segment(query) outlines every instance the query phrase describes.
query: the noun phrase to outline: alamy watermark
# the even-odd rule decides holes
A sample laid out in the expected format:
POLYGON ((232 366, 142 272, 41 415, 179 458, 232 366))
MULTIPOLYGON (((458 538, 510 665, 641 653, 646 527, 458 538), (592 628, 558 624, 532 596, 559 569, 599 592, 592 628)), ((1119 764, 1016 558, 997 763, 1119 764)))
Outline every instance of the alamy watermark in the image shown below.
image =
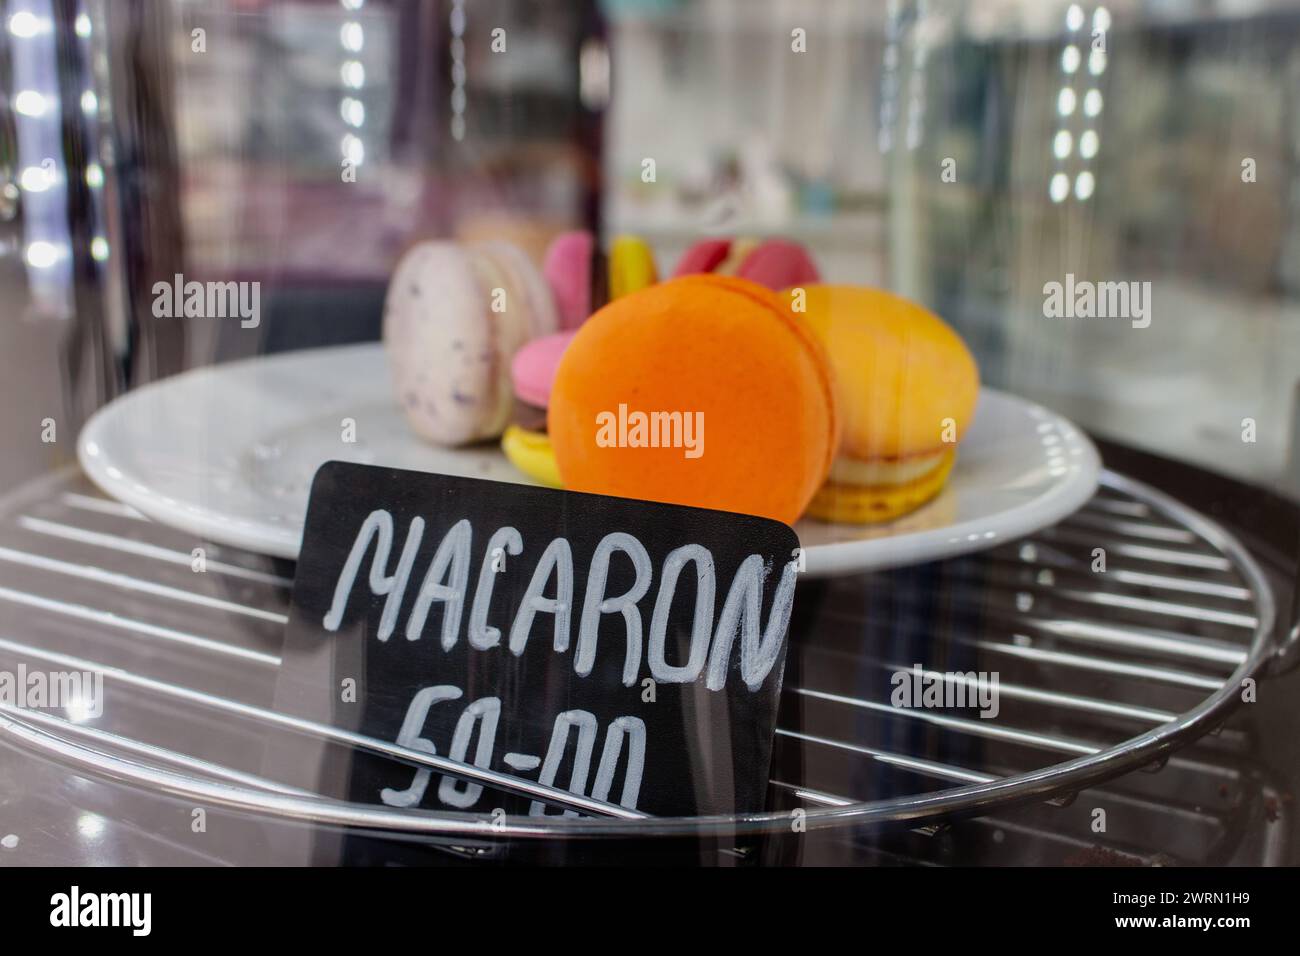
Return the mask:
POLYGON ((599 447, 642 448, 683 448, 686 459, 700 458, 704 452, 704 413, 700 411, 629 411, 627 404, 620 402, 617 412, 603 411, 596 415, 596 443, 599 447))
POLYGON ((1067 273, 1064 282, 1049 281, 1043 286, 1044 302, 1044 316, 1050 318, 1129 318, 1133 328, 1147 328, 1151 323, 1152 299, 1150 281, 1138 282, 1094 282, 1087 280, 1076 280, 1073 273, 1067 273))
POLYGON ((919 663, 906 670, 895 671, 890 678, 894 689, 891 694, 891 705, 901 709, 978 709, 980 718, 995 719, 1000 711, 998 672, 943 672, 927 671, 919 663))
POLYGON ((171 283, 160 281, 153 285, 154 300, 152 310, 154 316, 160 318, 240 318, 241 328, 256 328, 260 323, 260 281, 199 282, 185 280, 182 274, 176 273, 171 283))
POLYGON ((48 671, 28 668, 20 662, 16 671, 0 670, 0 706, 26 710, 53 711, 58 710, 77 721, 98 717, 103 713, 103 674, 97 671, 48 671))
POLYGON ((78 885, 73 885, 68 892, 53 894, 50 899, 50 926, 58 928, 89 927, 93 928, 116 927, 130 929, 133 936, 140 937, 151 935, 152 894, 148 892, 83 892, 78 885))

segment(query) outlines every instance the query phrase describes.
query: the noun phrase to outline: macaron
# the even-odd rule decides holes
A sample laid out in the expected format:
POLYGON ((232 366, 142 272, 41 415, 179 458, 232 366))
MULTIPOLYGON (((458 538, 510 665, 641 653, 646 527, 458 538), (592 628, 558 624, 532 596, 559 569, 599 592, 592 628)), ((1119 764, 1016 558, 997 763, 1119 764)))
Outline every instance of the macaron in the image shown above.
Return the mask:
POLYGON ((598 262, 599 252, 593 235, 588 231, 578 230, 559 234, 549 245, 543 261, 543 274, 552 292, 559 316, 559 328, 566 330, 575 329, 584 322, 593 310, 594 287, 596 279, 603 271, 598 262))
POLYGON ((550 440, 547 433, 511 425, 506 428, 502 438, 502 450, 509 461, 520 471, 541 485, 558 488, 563 486, 550 440))
POLYGON ((555 332, 558 322, 555 306, 543 278, 523 252, 507 242, 491 241, 463 244, 447 241, 426 241, 414 246, 400 260, 389 283, 384 309, 383 337, 392 371, 396 398, 417 434, 438 445, 458 445, 499 436, 509 421, 513 404, 510 364, 515 352, 530 339, 555 332))
POLYGON ((653 284, 659 280, 653 254, 647 243, 637 236, 622 235, 615 238, 611 245, 608 262, 609 274, 609 296, 612 301, 653 284))
POLYGON ((820 282, 820 275, 810 255, 802 245, 775 237, 767 240, 711 238, 695 242, 681 258, 674 273, 675 276, 704 273, 731 275, 750 280, 773 290, 820 282))
POLYGON ((544 423, 551 390, 560 358, 576 334, 569 330, 533 340, 517 352, 512 363, 512 377, 515 395, 522 407, 516 410, 515 423, 507 428, 502 439, 502 450, 514 466, 540 484, 555 487, 560 487, 560 478, 549 438, 544 427, 524 427, 518 422, 534 423, 537 419, 544 423))
POLYGON ((519 400, 529 405, 543 409, 547 407, 556 371, 561 357, 575 336, 575 330, 557 333, 532 340, 519 349, 513 358, 511 369, 514 392, 519 400))
POLYGON ((736 275, 775 290, 821 282, 820 275, 810 255, 802 245, 791 241, 773 238, 764 240, 743 259, 737 268, 736 275))
POLYGON ((698 241, 692 244, 680 259, 672 277, 713 272, 726 260, 732 244, 731 239, 713 238, 698 241))
POLYGON ((738 237, 733 239, 724 260, 712 272, 718 275, 745 277, 740 275, 741 266, 747 259, 761 244, 761 240, 753 237, 738 237))
POLYGON ((564 488, 746 513, 794 523, 822 483, 834 459, 839 431, 833 378, 828 358, 810 329, 772 292, 752 282, 718 275, 692 275, 649 286, 615 299, 585 322, 563 353, 549 397, 548 430, 564 488))
POLYGON ((810 503, 809 515, 823 520, 850 523, 890 521, 919 507, 940 493, 954 464, 956 446, 972 421, 979 390, 978 368, 960 336, 938 317, 920 305, 883 290, 852 286, 810 285, 802 288, 802 296, 786 293, 786 306, 792 313, 802 303, 802 318, 826 349, 834 371, 843 431, 840 450, 825 484, 810 503))

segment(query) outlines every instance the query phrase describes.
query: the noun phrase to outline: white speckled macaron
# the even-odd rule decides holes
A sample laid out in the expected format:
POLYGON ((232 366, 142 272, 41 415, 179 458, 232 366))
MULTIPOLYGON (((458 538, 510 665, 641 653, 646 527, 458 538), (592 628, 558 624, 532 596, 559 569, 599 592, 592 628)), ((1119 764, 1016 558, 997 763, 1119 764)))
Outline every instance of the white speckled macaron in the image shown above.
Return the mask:
POLYGON ((498 437, 509 422, 513 400, 509 366, 515 351, 532 338, 554 332, 559 325, 555 305, 541 275, 524 252, 503 241, 462 244, 449 241, 426 241, 415 246, 399 261, 388 287, 384 311, 383 336, 393 376, 395 395, 415 431, 438 445, 457 445, 498 437))

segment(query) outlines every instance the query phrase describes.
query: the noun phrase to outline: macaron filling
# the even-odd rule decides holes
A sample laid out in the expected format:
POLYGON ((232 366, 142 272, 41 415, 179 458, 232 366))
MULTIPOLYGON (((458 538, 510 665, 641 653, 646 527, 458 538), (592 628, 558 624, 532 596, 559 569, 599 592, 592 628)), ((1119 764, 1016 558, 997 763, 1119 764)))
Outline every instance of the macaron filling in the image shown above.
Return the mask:
POLYGON ((807 512, 808 516, 819 520, 838 523, 871 524, 895 520, 931 501, 942 491, 956 458, 955 451, 942 452, 938 466, 918 478, 900 484, 871 486, 843 484, 830 480, 821 487, 810 502, 807 512))
POLYGON ((935 470, 943 463, 947 451, 939 451, 934 453, 914 455, 903 458, 881 458, 867 461, 841 455, 832 463, 828 480, 837 484, 868 486, 891 486, 904 484, 921 479, 935 470))

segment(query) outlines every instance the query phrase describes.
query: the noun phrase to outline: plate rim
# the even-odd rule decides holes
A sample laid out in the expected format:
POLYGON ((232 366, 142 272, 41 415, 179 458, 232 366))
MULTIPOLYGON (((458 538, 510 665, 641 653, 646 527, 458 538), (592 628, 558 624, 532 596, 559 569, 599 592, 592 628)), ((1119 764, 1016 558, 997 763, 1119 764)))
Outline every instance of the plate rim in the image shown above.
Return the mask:
MULTIPOLYGON (((980 393, 1042 413, 1045 418, 1067 428, 1081 450, 1069 474, 1034 499, 997 515, 999 527, 993 538, 985 537, 987 519, 971 519, 952 525, 886 537, 811 545, 805 549, 806 568, 801 577, 821 578, 909 566, 984 550, 1016 539, 1058 521, 1082 507, 1097 491, 1101 470, 1100 454, 1086 432, 1066 417, 1031 400, 982 383, 980 393)), ((202 505, 169 505, 147 489, 140 491, 102 447, 101 441, 108 422, 159 392, 177 388, 181 383, 273 361, 290 362, 343 350, 383 350, 382 342, 368 342, 291 351, 195 368, 132 390, 98 409, 84 424, 77 439, 77 459, 83 471, 99 489, 159 523, 216 543, 282 559, 297 560, 303 529, 265 525, 253 532, 231 523, 231 516, 202 505)))
MULTIPOLYGON (((952 558, 997 547, 1054 524, 1078 510, 1096 494, 1100 482, 1101 458, 1094 444, 1084 431, 1064 417, 1048 409, 1043 409, 1051 419, 1070 425, 1081 450, 1079 466, 1063 480, 1032 500, 998 515, 999 528, 991 539, 976 533, 976 529, 987 533, 987 520, 972 519, 942 527, 860 542, 848 541, 811 546, 806 550, 807 568, 803 575, 812 579, 913 566, 935 560, 952 558), (868 548, 864 545, 891 543, 893 548, 868 548)), ((1043 407, 1013 394, 982 386, 981 391, 988 391, 1030 407, 1043 407)))

